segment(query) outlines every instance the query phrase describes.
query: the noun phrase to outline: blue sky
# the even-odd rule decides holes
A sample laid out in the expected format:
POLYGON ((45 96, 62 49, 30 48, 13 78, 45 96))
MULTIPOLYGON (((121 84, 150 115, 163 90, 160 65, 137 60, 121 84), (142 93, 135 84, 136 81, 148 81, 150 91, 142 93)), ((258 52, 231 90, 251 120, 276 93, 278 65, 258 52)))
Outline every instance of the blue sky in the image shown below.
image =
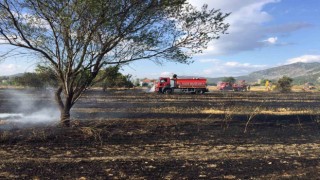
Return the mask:
MULTIPOLYGON (((132 74, 134 78, 155 78, 172 74, 208 77, 233 76, 244 75, 254 71, 296 62, 320 62, 320 2, 319 0, 188 0, 192 4, 200 8, 205 2, 211 8, 220 9, 224 12, 233 12, 226 20, 231 25, 228 31, 228 35, 222 36, 219 40, 215 40, 210 43, 208 49, 202 54, 197 55, 193 57, 194 63, 189 65, 166 62, 161 65, 159 65, 147 60, 132 63, 122 68, 123 74, 132 74)), ((31 59, 18 57, 12 57, 0 63, 0 75, 9 75, 22 72, 33 71, 34 63, 31 59)))
POLYGON ((225 12, 232 12, 227 21, 231 25, 229 29, 229 35, 225 35, 221 39, 212 41, 208 48, 203 54, 197 55, 193 58, 195 62, 189 65, 185 65, 173 63, 165 63, 161 66, 155 64, 147 61, 133 63, 128 67, 123 67, 123 72, 132 74, 137 77, 141 78, 146 77, 157 77, 173 74, 209 77, 232 76, 245 75, 251 72, 290 63, 299 62, 309 62, 320 61, 320 23, 319 19, 320 13, 320 0, 189 0, 193 5, 200 6, 205 3, 211 8, 220 9, 225 12))

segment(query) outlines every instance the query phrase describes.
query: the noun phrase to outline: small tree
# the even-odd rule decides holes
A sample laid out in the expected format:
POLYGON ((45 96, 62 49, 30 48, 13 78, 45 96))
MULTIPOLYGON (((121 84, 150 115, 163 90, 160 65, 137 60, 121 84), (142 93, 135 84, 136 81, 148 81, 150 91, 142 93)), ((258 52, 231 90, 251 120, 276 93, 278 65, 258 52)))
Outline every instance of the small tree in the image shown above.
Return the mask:
POLYGON ((130 74, 126 75, 124 75, 120 73, 119 73, 117 77, 115 83, 116 81, 115 87, 122 87, 129 88, 133 87, 133 83, 130 80, 131 76, 130 74))
POLYGON ((293 79, 289 77, 285 76, 284 76, 277 81, 275 89, 281 92, 289 92, 291 91, 293 79))
POLYGON ((99 71, 99 72, 96 78, 95 77, 94 85, 98 87, 102 87, 103 91, 106 91, 107 88, 120 87, 124 87, 129 88, 133 87, 133 85, 131 81, 131 77, 133 77, 129 74, 127 75, 123 75, 123 74, 119 72, 119 66, 109 66, 109 67, 102 71, 99 71))
POLYGON ((45 85, 45 81, 42 80, 40 76, 37 76, 39 75, 35 73, 31 73, 27 72, 29 73, 25 73, 21 76, 18 76, 13 79, 13 80, 15 83, 15 84, 26 87, 43 88, 45 85))
POLYGON ((135 86, 140 86, 140 79, 138 77, 136 80, 135 78, 134 85, 135 86))
POLYGON ((58 83, 57 77, 56 77, 54 72, 49 67, 41 65, 37 65, 35 72, 30 73, 30 72, 22 74, 21 76, 17 76, 13 78, 12 83, 18 85, 28 87, 40 88, 51 87, 55 87, 59 84, 58 83))
POLYGON ((35 70, 36 74, 43 82, 44 86, 48 87, 54 87, 58 86, 58 80, 55 73, 50 67, 42 65, 37 65, 37 66, 35 70))
POLYGON ((235 81, 236 81, 234 77, 230 76, 231 77, 225 77, 221 80, 224 82, 235 83, 235 81))
POLYGON ((119 66, 109 66, 104 70, 99 72, 97 78, 96 77, 96 82, 102 86, 104 92, 108 87, 112 87, 116 86, 116 80, 120 73, 119 72, 119 66))

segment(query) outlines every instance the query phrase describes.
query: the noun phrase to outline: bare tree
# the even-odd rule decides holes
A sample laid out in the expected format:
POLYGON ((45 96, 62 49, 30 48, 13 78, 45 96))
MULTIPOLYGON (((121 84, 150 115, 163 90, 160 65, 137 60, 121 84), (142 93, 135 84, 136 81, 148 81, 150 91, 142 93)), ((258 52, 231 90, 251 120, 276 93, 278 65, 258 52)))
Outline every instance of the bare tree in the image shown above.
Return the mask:
POLYGON ((61 112, 61 124, 68 126, 70 122, 70 110, 85 90, 92 85, 99 70, 110 65, 126 64, 134 61, 146 59, 161 63, 167 60, 182 63, 191 63, 190 58, 193 54, 201 52, 207 45, 210 40, 216 39, 228 29, 229 25, 223 22, 229 14, 222 13, 218 10, 208 10, 205 4, 201 10, 197 10, 184 0, 54 0, 0 0, 0 39, 19 49, 35 54, 42 60, 49 63, 56 75, 59 82, 59 86, 56 91, 56 99, 61 112))

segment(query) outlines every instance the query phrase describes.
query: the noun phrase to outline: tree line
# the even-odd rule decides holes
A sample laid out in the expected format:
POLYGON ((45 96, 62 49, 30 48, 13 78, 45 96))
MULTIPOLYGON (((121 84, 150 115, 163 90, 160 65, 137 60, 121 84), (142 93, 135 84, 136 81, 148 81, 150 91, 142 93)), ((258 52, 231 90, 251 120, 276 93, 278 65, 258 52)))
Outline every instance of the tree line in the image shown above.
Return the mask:
MULTIPOLYGON (((12 77, 5 76, 0 78, 3 83, 2 84, 10 85, 27 87, 36 88, 42 89, 43 88, 57 87, 59 83, 55 73, 50 68, 41 65, 37 65, 35 72, 28 72, 12 77)), ((131 81, 131 74, 124 75, 118 71, 120 70, 119 66, 110 66, 105 69, 100 71, 94 81, 92 87, 100 87, 104 92, 108 88, 132 88, 133 84, 131 81)))

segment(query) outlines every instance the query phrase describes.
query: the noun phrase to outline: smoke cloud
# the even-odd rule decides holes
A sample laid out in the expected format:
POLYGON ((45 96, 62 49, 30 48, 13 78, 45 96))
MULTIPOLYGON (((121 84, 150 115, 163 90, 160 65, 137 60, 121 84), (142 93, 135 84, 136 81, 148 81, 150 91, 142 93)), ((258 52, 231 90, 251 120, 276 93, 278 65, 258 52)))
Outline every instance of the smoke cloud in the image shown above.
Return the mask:
POLYGON ((153 85, 149 90, 148 88, 148 92, 155 92, 155 85, 153 85))
POLYGON ((4 91, 3 96, 6 100, 4 105, 6 113, 0 112, 0 121, 3 123, 0 123, 0 129, 14 127, 18 127, 20 128, 26 126, 30 126, 42 124, 48 125, 57 123, 59 120, 59 114, 60 116, 59 110, 56 105, 54 101, 53 91, 47 90, 14 90, 10 89, 4 91))

